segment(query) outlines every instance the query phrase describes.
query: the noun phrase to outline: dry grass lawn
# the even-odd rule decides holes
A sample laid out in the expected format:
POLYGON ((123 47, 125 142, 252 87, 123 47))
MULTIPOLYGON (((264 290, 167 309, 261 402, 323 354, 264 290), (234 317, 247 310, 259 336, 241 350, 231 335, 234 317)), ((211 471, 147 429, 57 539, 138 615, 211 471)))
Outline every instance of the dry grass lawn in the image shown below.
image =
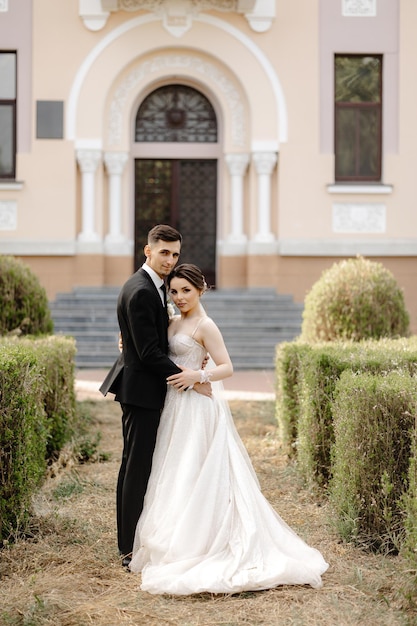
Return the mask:
POLYGON ((331 526, 326 502, 318 505, 300 482, 294 468, 288 465, 276 437, 273 402, 230 402, 239 432, 250 454, 265 494, 280 514, 304 539, 323 553, 330 566, 323 578, 324 585, 321 591, 302 586, 281 587, 268 591, 227 596, 196 595, 188 597, 152 596, 139 590, 139 578, 121 567, 116 550, 114 493, 121 449, 120 412, 118 404, 110 400, 84 402, 93 417, 92 432, 101 431, 100 450, 111 458, 107 461, 75 466, 70 460, 48 480, 34 502, 34 515, 31 535, 8 546, 0 552, 0 625, 113 626, 129 624, 148 626, 344 626, 355 625, 378 626, 417 624, 417 613, 411 597, 416 576, 401 558, 367 554, 350 545, 340 543, 331 526))

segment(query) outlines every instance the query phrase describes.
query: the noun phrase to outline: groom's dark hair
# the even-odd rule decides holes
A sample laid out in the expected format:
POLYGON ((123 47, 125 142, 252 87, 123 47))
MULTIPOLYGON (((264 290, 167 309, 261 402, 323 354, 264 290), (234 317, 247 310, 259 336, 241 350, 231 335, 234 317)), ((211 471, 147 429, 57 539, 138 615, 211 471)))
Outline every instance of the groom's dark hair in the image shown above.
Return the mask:
POLYGON ((155 226, 149 231, 148 236, 148 244, 154 244, 161 240, 164 241, 171 241, 169 242, 177 241, 182 242, 182 235, 177 230, 172 227, 164 224, 160 224, 155 226))

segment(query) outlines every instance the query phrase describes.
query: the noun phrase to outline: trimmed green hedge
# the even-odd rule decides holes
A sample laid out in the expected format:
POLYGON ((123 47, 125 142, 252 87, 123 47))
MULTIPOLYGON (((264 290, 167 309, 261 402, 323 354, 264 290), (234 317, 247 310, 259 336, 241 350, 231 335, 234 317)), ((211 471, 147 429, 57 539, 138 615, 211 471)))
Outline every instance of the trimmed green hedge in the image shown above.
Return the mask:
POLYGON ((74 368, 75 342, 71 338, 47 337, 39 339, 1 339, 0 345, 0 539, 4 540, 14 535, 24 527, 29 516, 31 498, 45 476, 48 456, 57 453, 71 435, 75 417, 74 368))
POLYGON ((296 455, 298 422, 300 410, 299 403, 300 362, 310 350, 310 345, 296 342, 284 342, 277 345, 275 366, 276 376, 276 414, 279 430, 280 439, 283 445, 285 451, 290 458, 296 455))
POLYGON ((358 256, 334 264, 328 269, 324 271, 305 298, 301 336, 302 340, 311 343, 328 341, 363 340, 409 336, 409 315, 405 306, 404 295, 392 273, 380 263, 358 256))
POLYGON ((331 472, 331 447, 334 441, 332 406, 335 386, 343 371, 348 370, 355 372, 384 373, 398 369, 404 369, 412 374, 417 373, 417 336, 393 340, 387 339, 376 341, 352 342, 335 342, 310 345, 303 343, 283 344, 277 352, 276 368, 277 378, 277 414, 282 435, 287 438, 283 442, 286 447, 296 449, 299 470, 306 481, 323 487, 327 485, 331 472))
POLYGON ((0 335, 5 335, 11 332, 21 335, 35 335, 53 333, 53 323, 50 312, 46 291, 41 285, 38 278, 26 264, 12 256, 0 255, 0 335))
POLYGON ((405 527, 406 533, 406 539, 403 548, 404 553, 414 564, 417 574, 417 417, 414 422, 414 428, 412 433, 411 446, 413 453, 410 462, 408 477, 408 482, 409 486, 407 494, 404 495, 403 502, 406 515, 405 527))
POLYGON ((1 524, 0 539, 6 538, 18 528, 24 526, 27 520, 31 496, 42 481, 45 470, 46 445, 48 433, 47 421, 43 401, 41 369, 35 355, 29 352, 19 345, 2 346, 0 353, 0 517, 1 524))
POLYGON ((317 344, 311 345, 298 341, 279 345, 276 356, 277 394, 276 412, 281 436, 286 448, 291 451, 300 473, 311 487, 320 487, 322 493, 330 495, 337 528, 341 536, 375 550, 405 552, 415 565, 417 561, 417 336, 406 339, 317 344))
POLYGON ((358 374, 351 371, 344 371, 336 384, 332 409, 334 423, 335 441, 332 451, 332 476, 329 487, 330 501, 335 512, 336 525, 341 537, 383 552, 398 552, 405 541, 405 499, 409 490, 410 461, 415 455, 412 445, 416 415, 417 399, 416 379, 407 372, 400 370, 377 375, 368 373, 358 374))
POLYGON ((57 336, 49 336, 42 338, 23 338, 18 340, 21 345, 35 353, 43 373, 43 399, 45 411, 48 419, 48 426, 47 457, 52 456, 60 451, 62 447, 74 434, 74 425, 76 417, 75 390, 74 386, 75 374, 75 367, 74 363, 76 348, 74 339, 57 336))

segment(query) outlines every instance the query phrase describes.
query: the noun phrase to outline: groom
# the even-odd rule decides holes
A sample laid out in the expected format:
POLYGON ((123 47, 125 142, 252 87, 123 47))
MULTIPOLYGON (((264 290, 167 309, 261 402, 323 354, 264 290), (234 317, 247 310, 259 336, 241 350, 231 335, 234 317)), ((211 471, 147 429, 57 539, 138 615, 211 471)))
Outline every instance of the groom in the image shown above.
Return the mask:
MULTIPOLYGON (((147 244, 144 249, 146 261, 140 269, 129 278, 122 288, 118 299, 117 312, 123 347, 122 353, 111 369, 99 389, 105 395, 110 392, 115 394, 115 400, 120 402, 122 410, 123 454, 117 482, 117 520, 118 546, 124 567, 130 563, 136 526, 142 510, 149 477, 161 411, 163 407, 167 388, 166 378, 182 371, 167 357, 168 347, 167 331, 168 320, 164 279, 172 270, 179 259, 182 237, 178 231, 167 225, 156 225, 148 234, 147 244)), ((195 390, 205 395, 211 395, 210 385, 196 385, 195 390)))

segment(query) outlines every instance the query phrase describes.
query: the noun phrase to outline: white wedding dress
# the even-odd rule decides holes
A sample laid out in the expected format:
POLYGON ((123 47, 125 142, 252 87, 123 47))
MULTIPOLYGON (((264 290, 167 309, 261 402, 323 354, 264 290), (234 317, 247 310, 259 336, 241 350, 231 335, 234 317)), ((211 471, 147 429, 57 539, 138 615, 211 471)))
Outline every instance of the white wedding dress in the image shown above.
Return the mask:
MULTIPOLYGON (((192 390, 180 393, 169 387, 159 427, 152 468, 142 514, 138 522, 130 570, 142 573, 141 589, 154 594, 187 595, 202 592, 229 594, 249 590, 260 590, 288 584, 308 584, 315 588, 321 587, 321 576, 328 567, 320 552, 308 546, 277 514, 262 494, 248 455, 235 428, 228 405, 215 390, 222 383, 213 383, 213 398, 205 397, 192 390)), ((178 333, 170 341, 170 356, 177 363, 195 369, 200 369, 205 349, 190 336, 178 333)))

